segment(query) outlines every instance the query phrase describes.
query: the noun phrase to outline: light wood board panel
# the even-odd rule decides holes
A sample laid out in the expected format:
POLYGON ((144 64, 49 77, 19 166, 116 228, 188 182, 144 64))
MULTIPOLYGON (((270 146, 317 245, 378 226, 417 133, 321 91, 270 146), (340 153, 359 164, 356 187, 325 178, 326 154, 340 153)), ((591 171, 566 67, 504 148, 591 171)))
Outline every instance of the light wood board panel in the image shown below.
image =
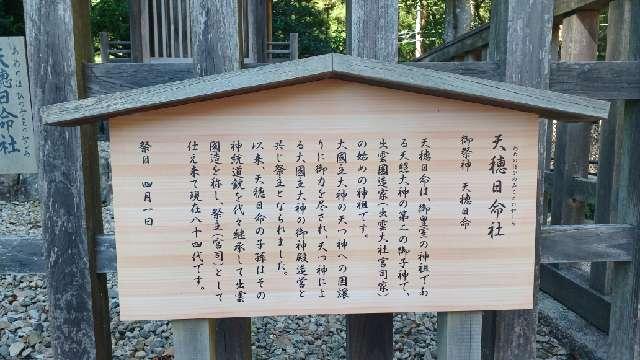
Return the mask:
POLYGON ((511 309, 532 308, 537 154, 537 115, 340 80, 320 81, 117 117, 110 120, 120 303, 122 319, 175 319, 298 314, 511 309), (490 171, 493 156, 504 158, 504 174, 490 171), (471 147, 469 171, 461 167, 465 147, 471 147), (503 236, 489 237, 490 228, 500 220, 503 236), (468 183, 471 204, 461 204, 464 183, 468 183), (500 216, 490 211, 495 199, 505 205, 500 216), (219 155, 218 175, 213 176, 212 152, 219 155), (469 227, 461 226, 463 208, 468 208, 469 227), (379 171, 383 149, 389 174, 379 171), (491 191, 496 180, 502 180, 502 194, 491 191), (221 230, 215 230, 213 212, 218 212, 221 230), (211 187, 212 176, 220 180, 218 192, 211 187), (474 139, 469 146, 460 143, 464 135, 474 139), (264 198, 254 197, 256 188, 264 190, 264 198), (191 191, 199 191, 199 201, 190 199, 191 191), (381 245, 387 245, 388 254, 379 255, 381 245), (238 185, 240 169, 241 189, 232 189, 234 180, 238 185), (256 219, 258 213, 265 217, 261 226, 256 219), (198 143, 198 149, 189 148, 189 141, 198 143), (258 152, 264 163, 254 164, 258 152), (319 206, 321 190, 326 208, 319 206), (280 164, 282 187, 277 187, 280 164), (194 201, 201 213, 192 214, 194 201), (145 225, 145 218, 153 218, 153 225, 145 225), (282 139, 282 151, 273 146, 282 139), (380 140, 384 138, 387 148, 381 149, 380 140), (216 251, 223 252, 223 259, 216 258, 216 251), (264 264, 256 252, 264 252, 264 264), (337 246, 346 238, 346 248, 337 246), (256 273, 262 263, 265 273, 256 273), (380 257, 388 258, 382 267, 380 257))
POLYGON ((0 174, 36 173, 38 152, 34 138, 34 133, 29 84, 24 37, 0 37, 0 174))

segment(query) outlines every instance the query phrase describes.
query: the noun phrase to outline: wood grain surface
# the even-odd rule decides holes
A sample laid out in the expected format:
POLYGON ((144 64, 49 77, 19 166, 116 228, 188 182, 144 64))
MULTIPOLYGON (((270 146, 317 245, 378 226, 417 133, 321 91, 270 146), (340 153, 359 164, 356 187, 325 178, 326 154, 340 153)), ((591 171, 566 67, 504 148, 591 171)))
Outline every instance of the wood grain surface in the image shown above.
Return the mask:
POLYGON ((110 122, 121 319, 173 319, 328 313, 363 313, 417 311, 449 311, 532 308, 534 254, 535 206, 537 159, 537 115, 339 80, 323 80, 314 82, 112 118, 110 122), (379 202, 377 196, 378 141, 383 137, 389 145, 388 296, 378 296, 379 270, 377 247, 379 202), (429 185, 428 296, 420 296, 421 282, 418 275, 418 204, 426 201, 418 194, 421 163, 417 158, 423 138, 428 138, 432 157, 428 167, 429 185), (201 273, 203 290, 194 282, 196 272, 192 266, 191 184, 188 143, 194 139, 201 145, 196 154, 200 174, 205 262, 201 273), (320 236, 316 236, 318 179, 315 170, 319 138, 325 146, 327 208, 325 221, 328 231, 326 297, 321 298, 317 272, 320 236), (402 139, 406 139, 409 170, 407 268, 409 273, 406 293, 399 284, 400 256, 397 251, 400 232, 398 182, 402 139), (267 196, 264 200, 266 267, 264 282, 265 300, 257 299, 255 199, 252 195, 255 174, 262 173, 267 196), (349 246, 344 250, 336 248, 338 220, 336 148, 340 138, 348 146, 344 180, 348 185, 345 203, 349 246), (221 206, 225 256, 221 279, 222 301, 215 295, 217 285, 211 240, 211 209, 221 206), (242 191, 245 215, 234 215, 235 192, 231 191, 231 142, 239 140, 243 145, 245 187, 242 191), (507 207, 502 217, 504 236, 492 239, 487 235, 493 216, 488 209, 495 197, 490 188, 496 178, 502 179, 506 190, 500 195, 507 207), (300 140, 307 165, 304 193, 307 200, 306 222, 299 226, 295 210, 298 178, 293 174, 300 140), (308 273, 304 296, 300 298, 296 256, 296 229, 302 226, 307 232, 308 273), (223 186, 216 201, 208 182, 210 176, 209 141, 221 141, 221 175, 223 186), (359 165, 365 165, 368 190, 367 238, 362 234, 356 194, 359 165), (495 176, 489 170, 494 136, 502 135, 508 174, 495 176), (282 152, 281 159, 285 165, 283 199, 276 198, 274 166, 277 153, 272 144, 283 139, 288 149, 282 152), (466 231, 459 225, 461 208, 459 200, 464 181, 471 187, 470 226, 466 231), (349 297, 341 300, 337 296, 339 253, 347 255, 349 297), (282 210, 285 229, 283 255, 286 271, 277 271, 280 249, 277 242, 277 201, 285 202, 282 210), (461 152, 460 139, 464 134, 473 138, 470 172, 460 170, 461 152), (154 226, 144 226, 144 181, 153 181, 151 191, 154 226), (518 146, 518 162, 515 215, 511 218, 512 146, 518 146), (239 261, 232 237, 238 216, 247 234, 239 261), (263 141, 264 169, 250 162, 256 156, 250 145, 263 141), (236 302, 236 285, 240 266, 246 294, 244 303, 236 302), (139 144, 142 140, 150 142, 150 165, 142 165, 139 144), (368 161, 355 159, 359 140, 367 141, 368 161))

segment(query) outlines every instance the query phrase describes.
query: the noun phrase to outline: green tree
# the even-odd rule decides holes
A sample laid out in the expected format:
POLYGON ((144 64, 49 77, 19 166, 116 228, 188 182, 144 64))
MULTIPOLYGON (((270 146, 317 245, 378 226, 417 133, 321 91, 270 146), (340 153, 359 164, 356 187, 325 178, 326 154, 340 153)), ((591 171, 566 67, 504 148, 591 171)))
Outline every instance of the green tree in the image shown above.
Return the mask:
POLYGON ((129 30, 128 0, 91 0, 91 29, 93 38, 97 41, 100 32, 108 32, 111 39, 120 40, 129 40, 130 35, 129 30))
POLYGON ((23 0, 0 0, 0 36, 20 36, 24 35, 24 23, 23 0))
POLYGON ((333 52, 343 52, 345 43, 344 0, 273 0, 273 6, 272 25, 274 41, 288 41, 288 33, 299 33, 299 57, 305 57, 333 52))

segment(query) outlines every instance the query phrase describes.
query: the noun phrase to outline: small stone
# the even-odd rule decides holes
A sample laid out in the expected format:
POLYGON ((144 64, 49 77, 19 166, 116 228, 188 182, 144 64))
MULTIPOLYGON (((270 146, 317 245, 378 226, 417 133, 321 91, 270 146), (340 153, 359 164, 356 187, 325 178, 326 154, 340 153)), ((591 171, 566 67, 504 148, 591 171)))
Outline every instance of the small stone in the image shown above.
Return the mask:
POLYGON ((17 343, 13 343, 9 348, 9 356, 15 357, 24 349, 25 345, 24 343, 20 342, 15 342, 17 343))
POLYGON ((155 338, 151 344, 151 347, 154 348, 164 348, 165 346, 165 342, 163 339, 157 338, 156 339, 155 338))
POLYGON ((29 345, 33 346, 38 343, 42 340, 42 335, 37 331, 32 331, 28 336, 28 341, 29 345))
POLYGON ((11 323, 9 321, 2 319, 4 320, 0 320, 0 330, 9 329, 11 327, 11 323))
POLYGON ((30 348, 27 348, 23 350, 21 355, 23 356, 21 357, 26 357, 34 350, 30 348))
POLYGON ((136 350, 143 350, 144 348, 144 340, 140 339, 138 339, 135 343, 134 347, 135 347, 136 350))
POLYGON ((146 353, 145 351, 139 351, 135 353, 134 357, 138 359, 140 359, 145 358, 147 354, 146 353))

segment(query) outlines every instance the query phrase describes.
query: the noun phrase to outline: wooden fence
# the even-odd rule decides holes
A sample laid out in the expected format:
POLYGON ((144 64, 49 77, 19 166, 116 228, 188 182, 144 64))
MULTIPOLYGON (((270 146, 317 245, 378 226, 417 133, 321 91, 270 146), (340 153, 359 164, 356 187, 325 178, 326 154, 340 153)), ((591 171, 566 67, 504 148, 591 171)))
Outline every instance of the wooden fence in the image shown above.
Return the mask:
MULTIPOLYGON (((540 147, 537 243, 543 284, 547 271, 562 272, 560 267, 544 267, 545 263, 598 262, 610 284, 610 338, 609 360, 640 360, 640 245, 638 226, 640 219, 640 146, 640 9, 640 2, 631 0, 598 1, 562 0, 553 0, 494 0, 485 61, 465 62, 416 62, 409 65, 510 82, 522 85, 616 101, 611 118, 601 130, 599 181, 574 176, 570 168, 560 180, 555 168, 545 180, 547 148, 540 147), (583 10, 608 6, 619 22, 608 25, 620 34, 614 42, 607 61, 556 62, 552 43, 554 24, 583 10), (546 179, 556 188, 562 180, 565 197, 576 211, 580 192, 596 194, 599 224, 543 224, 547 214, 543 193, 546 179)), ((240 69, 240 36, 237 0, 191 0, 191 19, 195 22, 191 52, 193 63, 113 63, 81 65, 92 58, 88 48, 87 0, 62 0, 62 3, 25 0, 28 53, 36 131, 40 139, 41 160, 39 165, 43 210, 43 237, 0 236, 0 272, 47 272, 53 355, 63 359, 111 359, 111 343, 105 273, 115 271, 114 234, 103 234, 98 191, 99 181, 95 127, 65 128, 40 126, 39 109, 44 105, 186 78, 240 69), (214 21, 204 14, 217 14, 214 21)), ((439 314, 439 359, 535 359, 536 310, 505 311, 439 314)), ((251 354, 249 318, 184 320, 173 322, 177 359, 249 359, 251 354)), ((347 0, 347 48, 352 55, 393 62, 397 61, 398 0, 347 0)), ((391 359, 393 355, 393 314, 347 315, 347 352, 349 359, 391 359)), ((548 121, 542 119, 538 136, 544 146, 548 139, 548 121)), ((453 51, 452 59, 461 55, 453 51)))
MULTIPOLYGON (((583 224, 587 205, 596 205, 593 220, 597 223, 608 223, 614 220, 612 213, 617 189, 613 187, 613 178, 620 170, 615 168, 617 159, 615 145, 621 142, 620 134, 616 135, 615 130, 620 104, 613 104, 616 109, 600 131, 598 155, 599 177, 589 176, 588 166, 595 163, 589 159, 592 132, 589 125, 558 124, 555 143, 548 138, 546 155, 554 154, 554 167, 549 160, 545 174, 545 195, 548 211, 545 215, 545 221, 550 220, 551 224, 583 224)), ((621 1, 583 1, 575 8, 566 6, 566 2, 556 2, 554 12, 554 24, 552 38, 552 60, 561 60, 554 66, 572 67, 587 66, 609 70, 623 64, 609 62, 627 60, 623 52, 631 29, 623 27, 630 8, 621 1), (608 10, 607 53, 605 62, 597 62, 599 16, 602 10, 608 10), (563 27, 563 37, 559 39, 559 25, 563 27)), ((608 332, 610 328, 612 267, 612 262, 592 262, 590 266, 590 271, 585 277, 574 269, 550 264, 541 266, 541 289, 603 331, 608 332)), ((482 53, 486 61, 486 50, 489 44, 490 23, 457 38, 427 53, 416 61, 470 61, 470 54, 482 53)), ((622 85, 619 90, 627 90, 625 94, 613 94, 600 82, 594 84, 597 88, 588 96, 604 99, 637 99, 640 91, 637 85, 640 81, 640 70, 628 68, 631 87, 622 85)), ((574 74, 576 81, 587 82, 579 71, 574 74)), ((549 85, 554 88, 553 82, 549 85)))
MULTIPOLYGON (((110 40, 108 32, 100 32, 100 45, 101 63, 116 62, 183 62, 191 64, 191 0, 129 0, 131 41, 110 40)), ((298 33, 290 33, 288 41, 271 41, 270 1, 259 1, 241 0, 239 4, 241 43, 244 64, 248 66, 259 66, 260 64, 299 59, 298 33)))

